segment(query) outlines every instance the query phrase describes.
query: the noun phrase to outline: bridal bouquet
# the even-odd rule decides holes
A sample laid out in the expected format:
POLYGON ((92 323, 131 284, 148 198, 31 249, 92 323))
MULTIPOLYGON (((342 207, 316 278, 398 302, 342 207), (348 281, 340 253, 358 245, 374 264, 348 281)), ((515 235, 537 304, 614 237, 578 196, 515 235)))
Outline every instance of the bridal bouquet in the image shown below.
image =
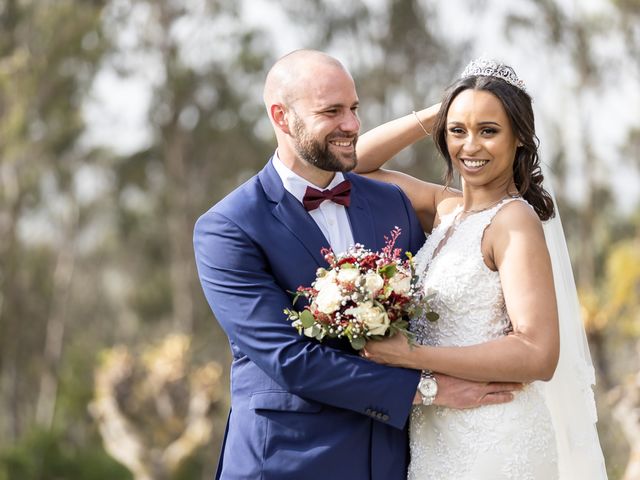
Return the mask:
POLYGON ((294 305, 300 297, 308 298, 309 304, 301 312, 285 308, 284 312, 300 334, 317 339, 346 337, 355 350, 363 349, 367 340, 391 336, 399 332, 406 335, 410 342, 412 338, 408 328, 408 318, 426 311, 429 320, 436 320, 439 316, 432 311, 418 287, 411 252, 406 252, 406 259, 401 259, 401 249, 395 247, 395 243, 401 232, 397 226, 391 233, 391 238, 385 236, 386 245, 381 252, 374 252, 357 243, 342 254, 337 256, 329 249, 321 250, 330 267, 318 269, 315 280, 311 287, 299 287, 293 301, 294 305))

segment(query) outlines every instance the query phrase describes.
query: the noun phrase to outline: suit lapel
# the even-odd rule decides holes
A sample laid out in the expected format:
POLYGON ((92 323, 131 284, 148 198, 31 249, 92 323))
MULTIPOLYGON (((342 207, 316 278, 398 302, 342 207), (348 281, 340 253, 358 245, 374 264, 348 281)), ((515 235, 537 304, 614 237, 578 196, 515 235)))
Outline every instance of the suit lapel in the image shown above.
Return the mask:
POLYGON ((305 247, 314 258, 319 266, 326 266, 326 262, 321 252, 322 248, 329 248, 329 243, 313 219, 306 211, 302 205, 291 195, 286 192, 281 202, 274 208, 273 213, 285 226, 305 247))
POLYGON ((267 197, 274 205, 272 213, 304 246, 320 267, 326 266, 326 262, 320 249, 329 247, 329 243, 318 226, 299 201, 285 190, 281 180, 270 161, 259 174, 259 178, 267 197))
POLYGON ((347 210, 348 217, 351 225, 354 242, 362 244, 367 248, 374 251, 381 249, 383 239, 377 237, 370 204, 367 200, 367 193, 362 184, 359 177, 353 174, 344 175, 352 182, 351 203, 347 210))

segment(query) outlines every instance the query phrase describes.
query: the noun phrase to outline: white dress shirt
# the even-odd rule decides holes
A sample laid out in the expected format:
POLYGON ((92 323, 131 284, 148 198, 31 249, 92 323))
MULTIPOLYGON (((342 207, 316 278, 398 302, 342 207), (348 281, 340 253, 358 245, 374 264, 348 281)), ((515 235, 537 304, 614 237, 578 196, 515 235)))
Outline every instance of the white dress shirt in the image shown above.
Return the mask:
MULTIPOLYGON (((354 241, 348 216, 345 207, 332 201, 325 200, 315 209, 308 212, 321 230, 335 254, 343 253, 349 246, 353 245, 354 241)), ((302 205, 307 186, 321 190, 333 188, 344 180, 344 175, 340 172, 336 172, 334 178, 327 187, 323 188, 313 184, 292 171, 280 160, 276 151, 273 158, 273 164, 286 190, 291 193, 302 205)))

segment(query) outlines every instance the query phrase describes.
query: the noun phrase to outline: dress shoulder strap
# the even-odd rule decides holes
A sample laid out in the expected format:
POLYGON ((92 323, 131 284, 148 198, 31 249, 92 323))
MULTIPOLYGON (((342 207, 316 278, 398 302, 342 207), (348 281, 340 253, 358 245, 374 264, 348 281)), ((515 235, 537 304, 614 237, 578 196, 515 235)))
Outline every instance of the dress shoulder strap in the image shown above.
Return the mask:
POLYGON ((529 205, 526 201, 520 197, 507 197, 494 206, 485 210, 473 214, 466 218, 463 224, 465 235, 474 246, 479 246, 482 241, 485 231, 491 223, 499 211, 506 205, 515 201, 521 201, 528 205, 529 205))
POLYGON ((526 200, 519 196, 515 197, 508 197, 499 202, 498 204, 491 208, 487 210, 489 220, 490 223, 500 210, 505 206, 515 201, 519 201, 532 208, 530 204, 526 200))

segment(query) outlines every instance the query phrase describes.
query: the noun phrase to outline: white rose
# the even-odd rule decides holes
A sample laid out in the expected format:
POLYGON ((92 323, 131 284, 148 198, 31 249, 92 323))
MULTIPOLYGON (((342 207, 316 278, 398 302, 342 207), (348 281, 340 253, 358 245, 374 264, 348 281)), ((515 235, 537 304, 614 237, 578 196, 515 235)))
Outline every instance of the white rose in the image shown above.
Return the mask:
POLYGON ((399 294, 405 294, 409 293, 411 286, 411 277, 401 272, 397 272, 389 281, 389 284, 393 291, 399 294))
POLYGON ((336 278, 336 274, 334 270, 328 271, 324 269, 320 268, 317 272, 318 277, 314 283, 313 288, 318 291, 320 291, 327 285, 335 282, 336 278))
POLYGON ((384 279, 378 274, 374 272, 370 272, 365 275, 364 280, 364 285, 367 291, 371 296, 375 296, 384 285, 384 279))
POLYGON ((384 335, 386 332, 390 323, 389 319, 385 310, 377 306, 375 306, 370 302, 366 302, 356 307, 351 308, 345 311, 345 313, 353 315, 357 320, 365 324, 368 329, 370 335, 384 335))
POLYGON ((339 309, 342 301, 341 289, 335 282, 325 282, 319 289, 316 283, 316 287, 319 291, 314 303, 319 311, 326 314, 331 314, 339 309))
POLYGON ((337 276, 337 280, 340 282, 349 283, 353 284, 359 279, 360 275, 360 271, 356 268, 341 268, 337 276))

